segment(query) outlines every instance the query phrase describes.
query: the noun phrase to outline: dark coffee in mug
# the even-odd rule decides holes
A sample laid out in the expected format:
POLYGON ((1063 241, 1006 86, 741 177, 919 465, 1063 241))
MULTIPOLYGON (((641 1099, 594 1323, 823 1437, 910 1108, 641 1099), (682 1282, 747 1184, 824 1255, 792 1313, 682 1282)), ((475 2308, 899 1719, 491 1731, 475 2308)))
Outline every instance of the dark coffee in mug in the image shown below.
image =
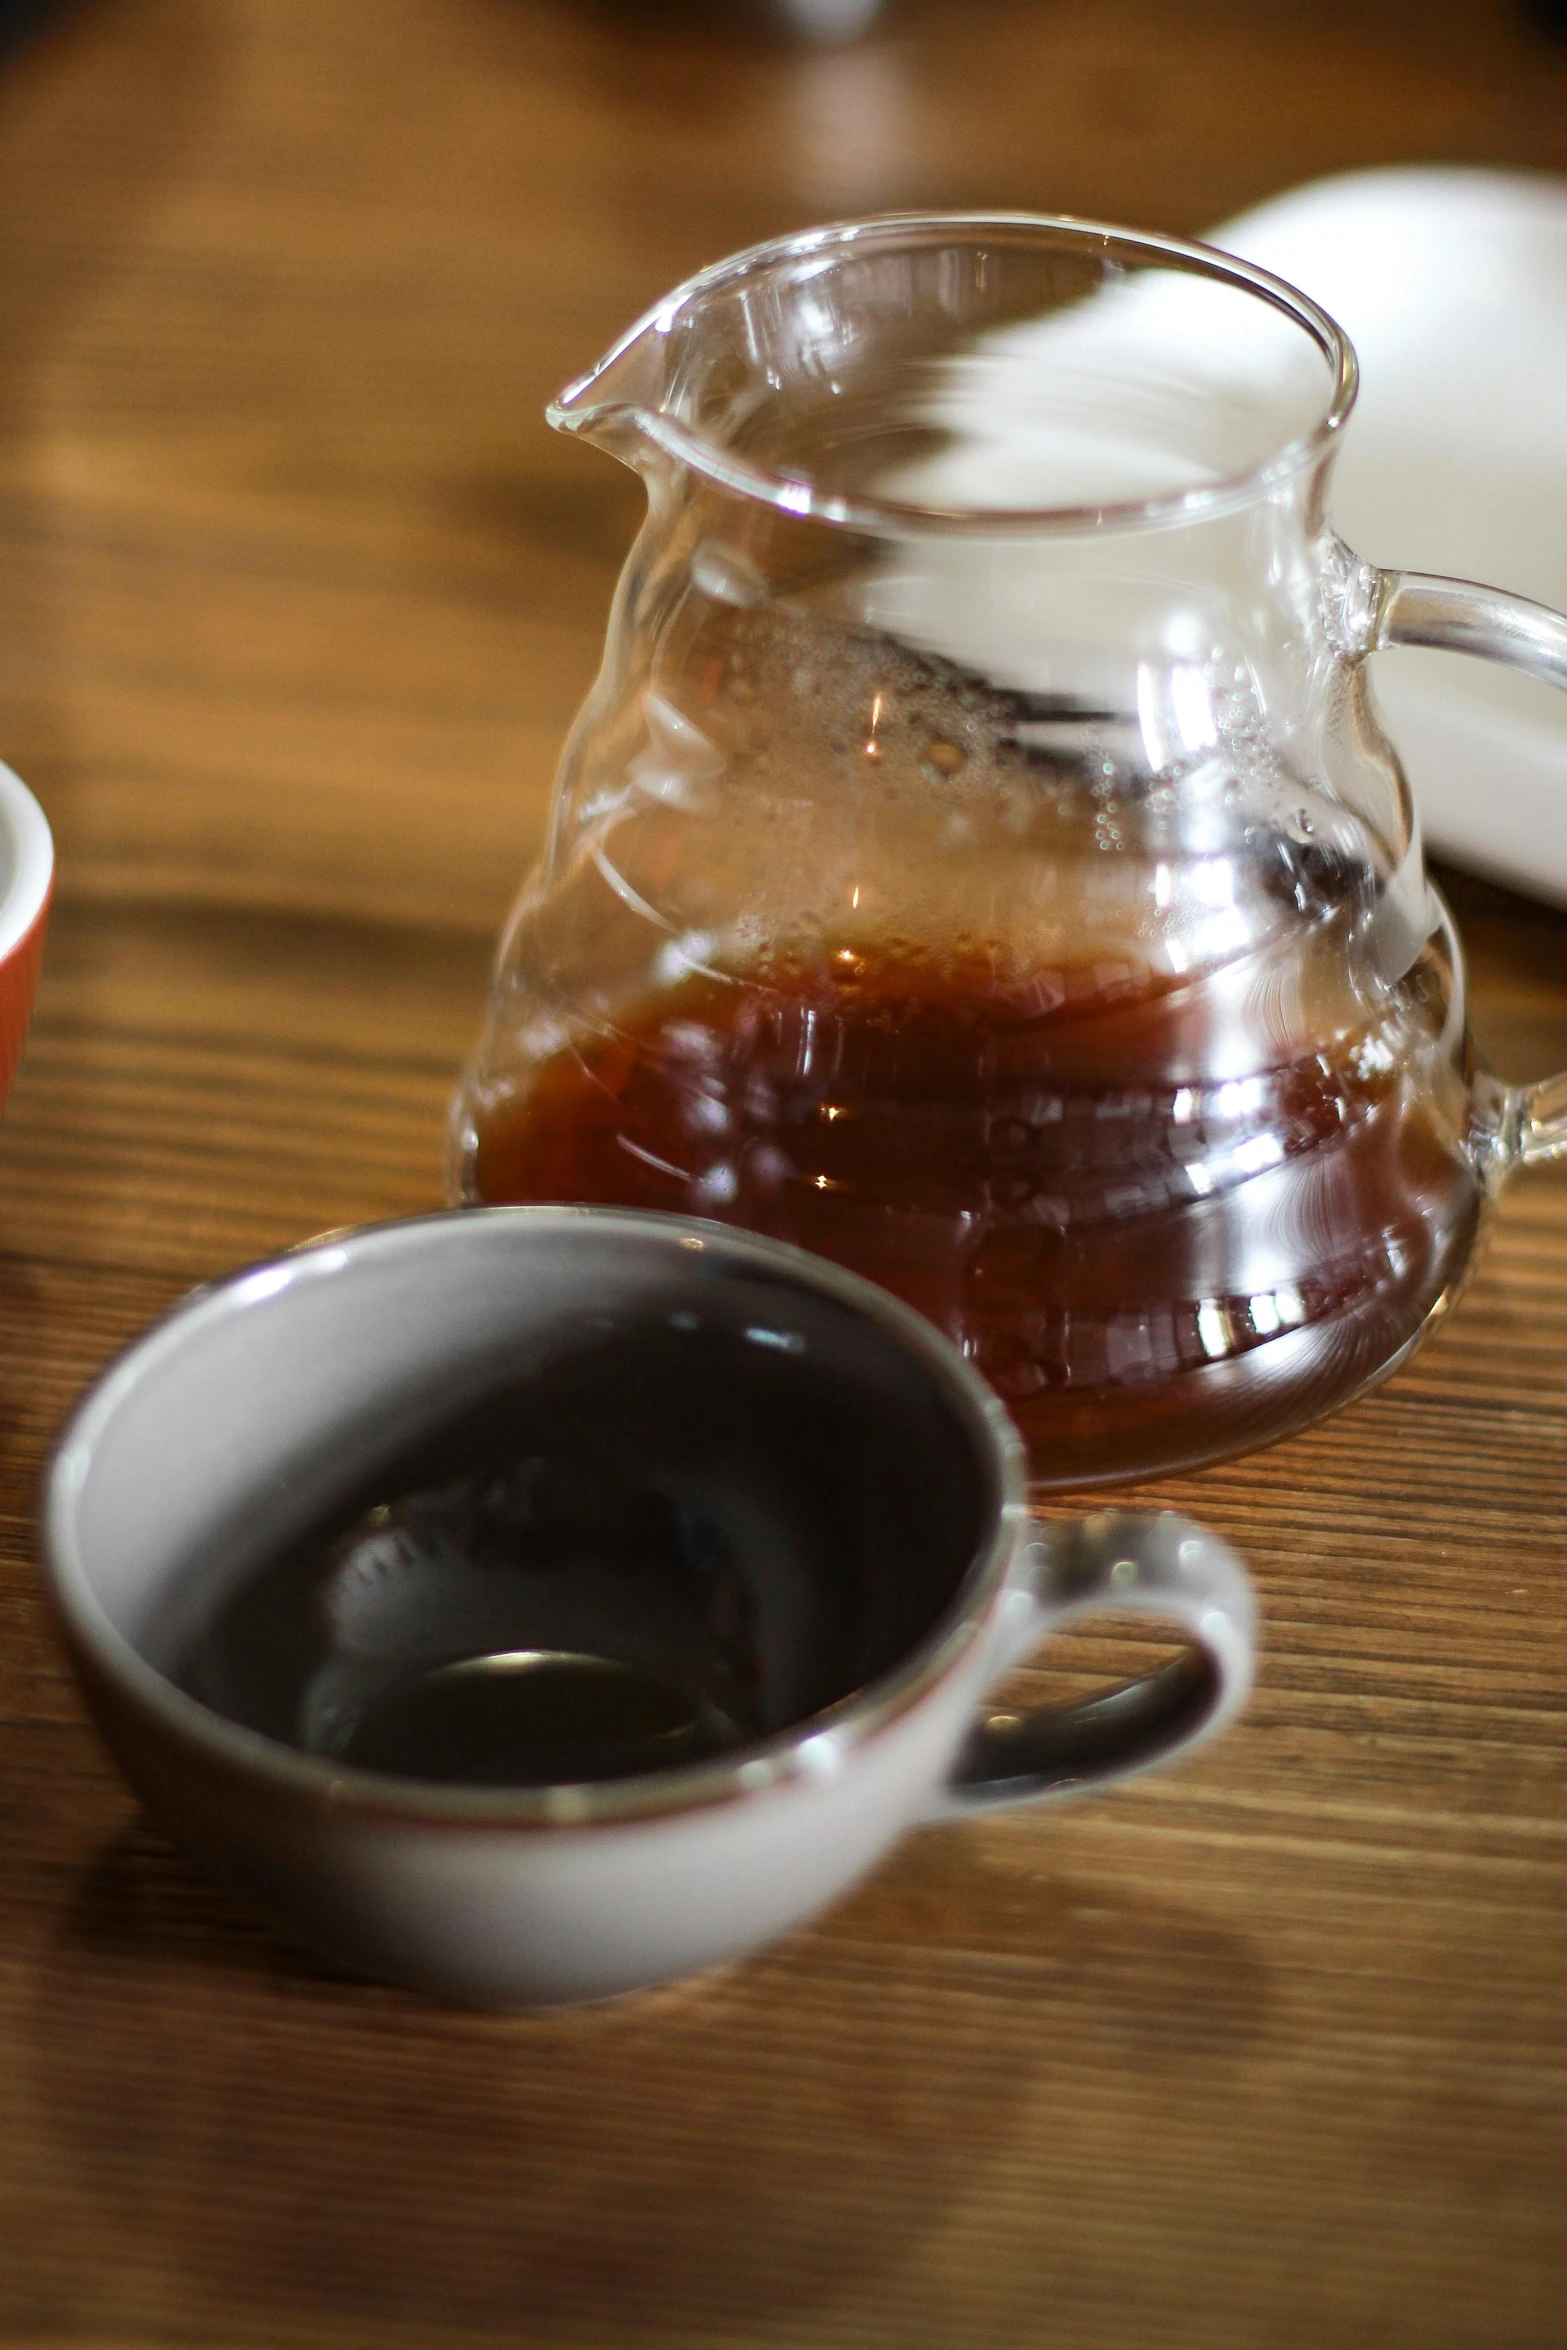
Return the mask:
MULTIPOLYGON (((252 1526, 253 1563, 233 1588, 217 1561, 221 1604, 185 1634, 171 1677, 229 1721, 346 1765, 429 1781, 504 1788, 604 1781, 711 1759, 804 1721, 884 1672, 924 1635, 954 1595, 953 1566, 978 1548, 985 1507, 968 1437, 888 1350, 879 1365, 833 1360, 828 1329, 767 1312, 764 1294, 747 1324, 705 1318, 690 1300, 582 1340, 447 1417, 438 1396, 420 1438, 346 1466, 338 1496, 282 1541, 252 1526)), ((187 1574, 205 1579, 214 1562, 195 1559, 187 1574)))

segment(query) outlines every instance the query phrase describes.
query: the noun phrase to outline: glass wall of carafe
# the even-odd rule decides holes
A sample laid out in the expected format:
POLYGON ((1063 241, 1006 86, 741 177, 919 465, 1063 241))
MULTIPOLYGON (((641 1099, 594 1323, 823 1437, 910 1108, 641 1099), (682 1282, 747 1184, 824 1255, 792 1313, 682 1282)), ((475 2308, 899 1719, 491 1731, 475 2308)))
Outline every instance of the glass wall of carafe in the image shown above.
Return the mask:
POLYGON ((1550 1100, 1512 1094, 1472 1072, 1455 938, 1426 881, 1406 786, 1369 697, 1367 654, 1390 633, 1473 638, 1567 675, 1567 626, 1514 600, 1376 573, 1341 545, 1327 515, 1331 458, 1354 396, 1354 359, 1330 320, 1263 274, 1193 247, 1029 219, 913 219, 821 232, 738 257, 673 295, 551 413, 641 470, 650 508, 614 604, 603 671, 565 753, 548 847, 505 936, 484 1041, 454 1114, 454 1187, 464 1200, 585 1199, 696 1213, 784 1235, 896 1289, 950 1333, 1014 1410, 1041 1486, 1094 1483, 1213 1459, 1300 1426, 1397 1364, 1453 1293, 1501 1170, 1522 1150, 1555 1148, 1550 1100))

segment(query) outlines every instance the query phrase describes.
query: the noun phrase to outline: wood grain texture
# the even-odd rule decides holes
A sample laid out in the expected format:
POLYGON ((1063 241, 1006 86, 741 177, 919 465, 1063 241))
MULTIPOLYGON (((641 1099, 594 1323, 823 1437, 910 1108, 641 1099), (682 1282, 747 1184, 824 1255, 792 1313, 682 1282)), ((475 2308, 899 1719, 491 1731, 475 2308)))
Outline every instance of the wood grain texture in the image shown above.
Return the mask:
MULTIPOLYGON (((508 2022, 451 2014, 332 1975, 237 1916, 144 1827, 86 1731, 35 1594, 31 1518, 39 1462, 73 1397, 112 1351, 192 1282, 322 1227, 436 1203, 445 1099, 474 1032, 493 933, 539 833, 557 743, 590 676, 636 497, 613 468, 541 429, 542 401, 659 291, 744 240, 838 213, 910 203, 1021 204, 1191 229, 1307 175, 1374 161, 1452 159, 1567 169, 1567 54, 1490 0, 911 0, 872 42, 835 55, 771 51, 648 7, 533 0, 83 0, 0 68, 0 748, 44 798, 61 848, 61 890, 32 1046, 0 1133, 0 2340, 51 2350, 693 2344, 820 2350, 1051 2344, 1053 2350, 1562 2350, 1567 2328, 1567 1181, 1518 1182, 1467 1300, 1410 1371, 1293 1444, 1157 1491, 1219 1525, 1252 1559, 1267 1612, 1263 1684, 1241 1728, 1187 1766, 1086 1807, 926 1834, 825 1921, 745 1968, 605 2009, 508 2022)), ((1567 920, 1460 881, 1482 1043, 1511 1076, 1567 1064, 1567 920)), ((1026 1679, 1062 1687, 1114 1668, 1125 1649, 1085 1634, 1026 1679)))

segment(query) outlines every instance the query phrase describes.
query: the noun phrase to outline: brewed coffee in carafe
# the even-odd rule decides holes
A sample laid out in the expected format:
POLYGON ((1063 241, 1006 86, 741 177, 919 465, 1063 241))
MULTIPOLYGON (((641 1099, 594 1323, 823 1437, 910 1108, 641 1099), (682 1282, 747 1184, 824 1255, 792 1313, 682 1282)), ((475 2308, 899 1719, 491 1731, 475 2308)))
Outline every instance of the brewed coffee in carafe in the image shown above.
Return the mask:
MULTIPOLYGON (((760 834, 737 811, 731 853, 755 860, 742 937, 677 936, 660 970, 602 1014, 535 1021, 531 1058, 474 1108, 466 1181, 484 1201, 584 1200, 699 1213, 787 1238, 882 1282, 930 1315, 984 1372, 1020 1422, 1041 1484, 1107 1480, 1229 1453, 1315 1417, 1399 1355, 1447 1292, 1471 1245, 1483 1190, 1459 1139, 1455 1074, 1443 1043, 1452 985, 1444 944, 1428 945, 1392 989, 1356 989, 1351 949, 1372 885, 1350 842, 1315 839, 1309 814, 1251 839, 1243 860, 1182 847, 1183 817, 1151 783, 1113 818, 1128 835, 1107 846, 1090 747, 1102 724, 1047 716, 873 641, 847 708, 827 688, 804 713, 773 670, 810 659, 809 627, 735 626, 724 660, 754 690, 752 756, 783 767, 760 834), (791 823, 787 761, 810 783, 841 737, 857 740, 866 799, 835 891, 818 868, 833 851, 806 787, 791 823), (1159 918, 1179 902, 1193 967, 1174 969, 1159 918), (780 741, 769 716, 784 704, 795 720, 780 741)), ((567 882, 589 929, 612 934, 678 848, 685 815, 647 813, 594 846, 567 882)))
POLYGON ((1474 1074, 1455 941, 1425 878, 1406 785, 1369 699, 1366 654, 1397 635, 1438 642, 1441 597, 1470 631, 1532 609, 1488 591, 1379 575, 1347 552, 1326 521, 1327 473, 1354 384, 1348 346, 1304 298, 1201 249, 1034 221, 868 223, 744 255, 674 296, 553 412, 643 470, 651 511, 617 598, 605 667, 565 756, 548 849, 504 941, 485 1039, 454 1114, 455 1190, 469 1202, 576 1200, 694 1213, 783 1236, 885 1284, 941 1326, 1006 1399, 1044 1488, 1096 1483, 1211 1461, 1306 1424, 1396 1365, 1455 1291, 1500 1173, 1562 1146, 1555 1101, 1474 1074), (987 483, 996 416, 1013 435, 987 483))

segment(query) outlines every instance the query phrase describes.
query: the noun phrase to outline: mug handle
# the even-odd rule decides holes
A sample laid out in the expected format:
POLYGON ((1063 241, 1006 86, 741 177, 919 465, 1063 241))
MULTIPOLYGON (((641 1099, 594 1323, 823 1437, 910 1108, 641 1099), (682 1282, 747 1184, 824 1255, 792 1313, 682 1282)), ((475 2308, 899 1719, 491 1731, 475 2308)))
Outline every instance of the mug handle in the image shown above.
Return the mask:
POLYGON ((934 1817, 948 1817, 1081 1792, 1164 1761, 1216 1732, 1240 1710, 1252 1684, 1256 1651, 1255 1603, 1250 1582, 1236 1555, 1219 1538, 1180 1515, 1114 1512, 1037 1529, 1028 1556, 1028 1577, 1011 1595, 1016 1620, 1005 1629, 1001 1670, 1018 1662, 1044 1635, 1085 1614, 1114 1611, 1174 1619, 1190 1634, 1191 1645, 1171 1663, 1130 1683, 1071 1705, 984 1715, 975 1724, 934 1807, 934 1817))
MULTIPOLYGON (((1567 617, 1538 602, 1478 583, 1413 572, 1377 572, 1374 612, 1367 650, 1396 646, 1435 649, 1489 658, 1567 690, 1567 617)), ((1495 1176, 1567 1153, 1567 1072, 1527 1086, 1496 1088, 1495 1176)))

